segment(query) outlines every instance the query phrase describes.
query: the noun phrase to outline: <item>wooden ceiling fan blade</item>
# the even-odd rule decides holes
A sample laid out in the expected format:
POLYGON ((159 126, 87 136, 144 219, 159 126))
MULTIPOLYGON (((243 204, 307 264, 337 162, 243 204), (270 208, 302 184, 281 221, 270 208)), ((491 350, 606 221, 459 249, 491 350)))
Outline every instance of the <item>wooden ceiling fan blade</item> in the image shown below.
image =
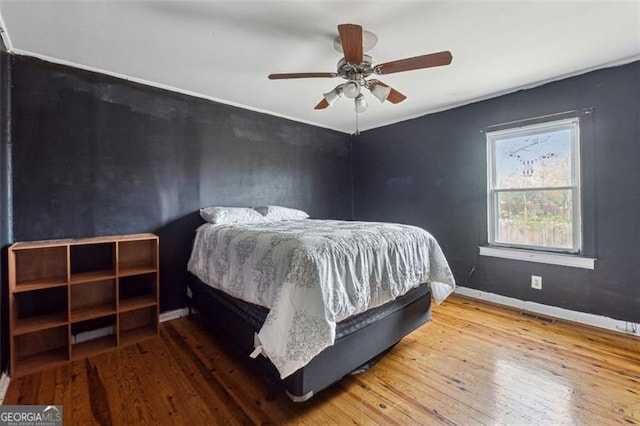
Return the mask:
POLYGON ((287 79, 310 78, 332 78, 337 77, 337 73, 327 72, 310 72, 306 73, 283 73, 271 74, 267 77, 272 80, 283 79, 287 79))
POLYGON ((372 81, 370 89, 373 89, 377 85, 391 89, 386 99, 388 101, 395 104, 399 103, 405 100, 406 96, 400 92, 387 85, 379 80, 374 80, 376 81, 372 81))
POLYGON ((451 52, 447 51, 440 52, 413 57, 389 62, 377 65, 374 70, 378 74, 388 74, 413 70, 448 65, 452 62, 452 57, 451 52))
POLYGON ((403 94, 392 88, 389 96, 387 100, 392 103, 395 104, 399 103, 405 100, 407 96, 403 94))
POLYGON ((315 110, 325 109, 330 106, 327 100, 323 98, 314 108, 315 110))
POLYGON ((363 30, 361 26, 353 24, 340 24, 338 28, 340 39, 346 62, 350 64, 360 64, 363 60, 363 30))

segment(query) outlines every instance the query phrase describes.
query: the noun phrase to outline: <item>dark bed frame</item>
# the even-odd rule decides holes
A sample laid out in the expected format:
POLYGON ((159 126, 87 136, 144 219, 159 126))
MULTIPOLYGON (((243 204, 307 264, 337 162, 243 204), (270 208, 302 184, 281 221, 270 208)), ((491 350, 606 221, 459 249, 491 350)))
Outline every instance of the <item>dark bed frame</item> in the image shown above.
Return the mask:
POLYGON ((252 362, 259 370, 268 383, 268 399, 273 399, 282 387, 292 400, 298 402, 305 401, 321 390, 329 386, 348 374, 364 371, 372 365, 406 335, 431 319, 431 292, 428 284, 423 284, 391 302, 358 315, 349 318, 337 324, 335 344, 323 350, 305 366, 286 378, 281 380, 277 370, 265 356, 259 356, 253 360, 248 356, 254 349, 254 336, 260 329, 268 312, 265 308, 236 299, 203 283, 190 273, 189 294, 189 307, 194 309, 204 318, 211 329, 225 340, 232 343, 232 347, 252 362))

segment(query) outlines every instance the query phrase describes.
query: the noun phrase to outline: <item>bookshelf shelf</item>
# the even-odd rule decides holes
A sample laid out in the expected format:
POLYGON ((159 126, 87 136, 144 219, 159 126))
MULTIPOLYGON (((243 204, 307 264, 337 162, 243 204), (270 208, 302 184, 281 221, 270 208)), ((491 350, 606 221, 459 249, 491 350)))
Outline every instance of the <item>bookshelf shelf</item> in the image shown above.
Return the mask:
POLYGON ((8 249, 10 330, 11 338, 11 375, 16 377, 73 359, 77 359, 154 336, 158 334, 159 240, 155 234, 134 234, 120 236, 26 242, 15 243, 8 249), (71 343, 76 333, 91 332, 98 337, 78 343, 71 343), (107 322, 112 334, 105 336, 99 333, 107 322))

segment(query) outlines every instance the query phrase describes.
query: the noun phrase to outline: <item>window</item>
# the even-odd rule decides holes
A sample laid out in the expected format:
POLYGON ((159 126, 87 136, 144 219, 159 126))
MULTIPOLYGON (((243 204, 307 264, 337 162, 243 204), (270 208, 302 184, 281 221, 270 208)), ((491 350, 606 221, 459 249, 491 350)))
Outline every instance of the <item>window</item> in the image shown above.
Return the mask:
POLYGON ((578 254, 582 251, 581 201, 580 178, 580 152, 579 117, 487 132, 488 181, 488 239, 491 246, 519 248, 578 254))

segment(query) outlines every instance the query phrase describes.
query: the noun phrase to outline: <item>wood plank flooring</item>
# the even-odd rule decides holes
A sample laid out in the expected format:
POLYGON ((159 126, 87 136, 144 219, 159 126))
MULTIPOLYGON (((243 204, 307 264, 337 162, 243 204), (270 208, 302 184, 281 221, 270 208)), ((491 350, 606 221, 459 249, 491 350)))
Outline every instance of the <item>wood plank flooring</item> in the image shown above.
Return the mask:
POLYGON ((160 336, 125 348, 69 363, 64 366, 12 380, 4 404, 63 404, 64 425, 177 424, 368 424, 519 425, 523 424, 574 425, 640 424, 640 339, 562 322, 551 324, 522 316, 511 310, 452 295, 443 305, 434 307, 433 320, 404 339, 376 365, 365 373, 348 377, 304 403, 294 403, 281 394, 271 403, 265 399, 266 387, 256 372, 216 340, 198 320, 184 318, 162 323, 160 336))

